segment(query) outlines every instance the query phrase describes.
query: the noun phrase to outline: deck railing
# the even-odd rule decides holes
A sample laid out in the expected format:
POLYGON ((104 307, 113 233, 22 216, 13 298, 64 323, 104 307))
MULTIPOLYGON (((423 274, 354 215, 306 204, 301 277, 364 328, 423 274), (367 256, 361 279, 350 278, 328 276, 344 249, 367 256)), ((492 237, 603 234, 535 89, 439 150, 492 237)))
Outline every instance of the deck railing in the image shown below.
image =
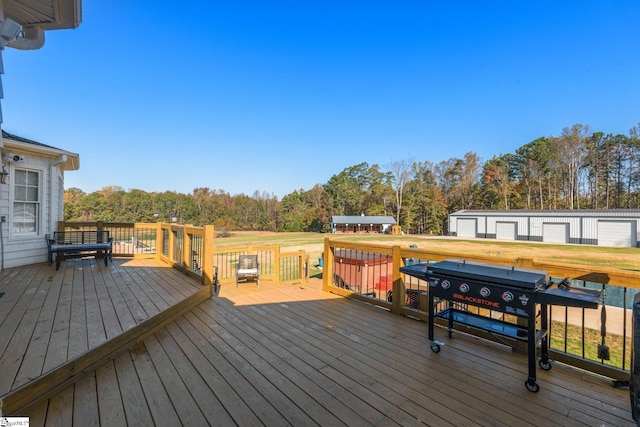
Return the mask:
MULTIPOLYGON (((605 316, 602 311, 602 305, 598 310, 555 306, 549 307, 550 358, 610 378, 617 382, 628 382, 631 359, 632 332, 631 309, 634 295, 640 291, 640 272, 560 263, 541 262, 534 259, 512 259, 495 256, 474 256, 461 253, 439 252, 407 247, 360 243, 352 243, 327 237, 324 244, 323 289, 382 307, 393 313, 426 320, 426 292, 429 283, 401 273, 400 268, 405 265, 420 262, 435 262, 451 258, 547 271, 554 282, 569 277, 573 287, 583 286, 604 290, 605 316), (609 349, 609 360, 599 359, 604 354, 598 351, 598 346, 604 344, 609 349)), ((505 314, 467 305, 469 311, 517 324, 518 319, 505 314)), ((465 331, 499 343, 506 344, 491 334, 482 331, 460 328, 465 331)), ((525 343, 509 343, 513 347, 520 350, 525 343)))
POLYGON ((230 283, 235 281, 235 264, 239 254, 258 254, 260 263, 260 277, 265 280, 282 281, 306 281, 308 277, 308 255, 303 251, 280 253, 280 246, 248 247, 214 250, 214 227, 210 225, 202 227, 171 223, 120 223, 98 222, 58 222, 58 231, 69 230, 108 230, 114 241, 113 255, 117 257, 142 257, 159 259, 188 274, 201 279, 204 284, 212 284, 215 279, 214 273, 217 269, 217 279, 219 283, 230 283))
POLYGON ((141 256, 151 258, 155 256, 157 228, 157 224, 153 223, 134 223, 82 222, 59 222, 57 231, 64 231, 77 230, 81 231, 96 230, 107 230, 114 241, 113 252, 114 256, 126 257, 141 256))
POLYGON ((220 284, 231 283, 235 281, 236 264, 240 255, 251 254, 258 255, 260 279, 283 282, 292 281, 299 281, 306 282, 308 278, 308 255, 303 251, 299 251, 287 253, 280 252, 280 246, 242 246, 244 247, 226 248, 213 251, 214 266, 217 270, 217 277, 220 284))

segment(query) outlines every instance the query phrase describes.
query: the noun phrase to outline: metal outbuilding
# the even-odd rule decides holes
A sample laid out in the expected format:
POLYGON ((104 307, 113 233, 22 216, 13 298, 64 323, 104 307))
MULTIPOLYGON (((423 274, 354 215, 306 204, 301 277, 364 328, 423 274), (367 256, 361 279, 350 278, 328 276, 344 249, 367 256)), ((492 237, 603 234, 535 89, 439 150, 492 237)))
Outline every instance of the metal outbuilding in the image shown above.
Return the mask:
POLYGON ((505 240, 581 244, 623 247, 637 247, 640 240, 638 234, 640 218, 640 209, 624 209, 590 210, 582 209, 580 210, 550 210, 546 211, 524 210, 493 211, 489 210, 461 210, 449 215, 449 235, 467 238, 483 238, 505 240))

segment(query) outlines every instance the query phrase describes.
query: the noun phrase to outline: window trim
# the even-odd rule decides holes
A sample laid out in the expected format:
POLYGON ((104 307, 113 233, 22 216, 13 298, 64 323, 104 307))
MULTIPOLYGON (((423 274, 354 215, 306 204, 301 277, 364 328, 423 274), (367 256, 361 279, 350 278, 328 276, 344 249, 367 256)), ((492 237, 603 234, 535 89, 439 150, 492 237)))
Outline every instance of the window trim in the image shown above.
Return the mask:
POLYGON ((11 237, 20 238, 30 238, 42 236, 43 231, 43 202, 44 170, 40 168, 28 167, 21 166, 17 167, 11 164, 10 187, 9 214, 9 228, 11 237), (37 196, 38 200, 35 202, 30 202, 26 201, 23 203, 32 203, 36 205, 36 210, 35 231, 21 232, 15 230, 14 222, 15 216, 15 203, 19 201, 15 201, 16 183, 16 176, 18 171, 32 172, 37 173, 38 177, 37 190, 37 196))

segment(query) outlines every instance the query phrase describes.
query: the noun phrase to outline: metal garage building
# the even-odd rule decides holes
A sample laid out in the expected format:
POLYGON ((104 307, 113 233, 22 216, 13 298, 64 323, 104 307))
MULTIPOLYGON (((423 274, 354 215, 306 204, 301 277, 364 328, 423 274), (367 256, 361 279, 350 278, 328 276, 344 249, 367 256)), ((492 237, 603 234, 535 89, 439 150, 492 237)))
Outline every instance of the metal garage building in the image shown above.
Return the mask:
POLYGON ((552 210, 546 211, 524 210, 495 211, 483 210, 461 210, 449 215, 449 235, 467 238, 483 238, 520 241, 531 241, 625 247, 637 247, 639 240, 638 232, 640 219, 640 209, 611 209, 609 210, 552 210))

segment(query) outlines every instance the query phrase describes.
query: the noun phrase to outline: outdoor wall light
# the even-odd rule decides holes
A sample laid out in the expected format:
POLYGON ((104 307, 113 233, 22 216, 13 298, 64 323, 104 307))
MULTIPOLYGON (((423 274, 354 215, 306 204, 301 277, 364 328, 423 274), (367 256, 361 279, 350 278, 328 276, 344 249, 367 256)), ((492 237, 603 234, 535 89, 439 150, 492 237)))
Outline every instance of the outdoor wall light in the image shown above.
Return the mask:
POLYGON ((18 23, 10 18, 6 18, 0 25, 0 36, 3 40, 7 41, 11 41, 16 39, 19 35, 22 30, 22 26, 18 23))
POLYGON ((9 174, 9 173, 4 166, 2 166, 2 170, 0 173, 0 183, 5 184, 7 183, 7 178, 9 174))
POLYGON ((178 218, 176 214, 172 213, 171 214, 171 221, 172 223, 176 223, 178 222, 178 218))
POLYGON ((159 214, 158 212, 154 212, 153 215, 153 216, 156 222, 158 220, 159 214))

